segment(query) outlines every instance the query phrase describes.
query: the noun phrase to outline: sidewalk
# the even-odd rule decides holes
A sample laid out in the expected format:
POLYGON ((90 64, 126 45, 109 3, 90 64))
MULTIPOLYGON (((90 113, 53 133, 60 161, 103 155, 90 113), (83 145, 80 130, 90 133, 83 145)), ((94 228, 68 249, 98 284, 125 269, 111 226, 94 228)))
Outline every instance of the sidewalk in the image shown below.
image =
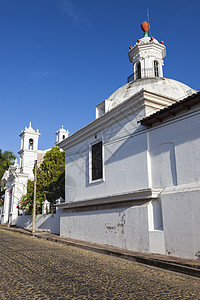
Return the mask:
POLYGON ((46 240, 65 244, 69 246, 78 247, 86 250, 98 252, 103 254, 115 256, 121 258, 132 261, 168 270, 200 278, 200 259, 188 259, 156 254, 152 254, 132 251, 118 248, 110 246, 97 244, 89 242, 83 241, 67 238, 61 237, 57 235, 46 232, 37 232, 34 234, 29 230, 21 228, 11 227, 7 227, 0 225, 0 229, 26 234, 32 236, 46 240))

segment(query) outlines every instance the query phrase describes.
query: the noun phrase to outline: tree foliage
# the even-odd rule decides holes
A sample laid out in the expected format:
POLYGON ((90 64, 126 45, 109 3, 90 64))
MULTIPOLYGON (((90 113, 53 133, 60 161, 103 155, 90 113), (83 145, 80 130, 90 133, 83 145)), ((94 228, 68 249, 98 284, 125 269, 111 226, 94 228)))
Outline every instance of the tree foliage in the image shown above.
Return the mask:
MULTIPOLYGON (((36 205, 36 212, 41 214, 42 204, 46 199, 50 202, 52 206, 54 205, 56 200, 60 197, 64 198, 65 180, 65 152, 63 151, 61 152, 59 148, 54 147, 45 154, 44 158, 42 163, 38 169, 37 174, 37 182, 36 205)), ((32 213, 33 206, 33 202, 34 182, 32 181, 28 181, 27 190, 27 194, 22 197, 20 203, 20 208, 27 212, 32 213)))
POLYGON ((0 183, 1 181, 0 188, 0 207, 3 203, 3 197, 4 193, 3 182, 2 184, 1 180, 3 176, 5 171, 9 169, 9 166, 14 164, 14 161, 16 157, 11 151, 5 151, 3 152, 1 148, 0 150, 0 183))

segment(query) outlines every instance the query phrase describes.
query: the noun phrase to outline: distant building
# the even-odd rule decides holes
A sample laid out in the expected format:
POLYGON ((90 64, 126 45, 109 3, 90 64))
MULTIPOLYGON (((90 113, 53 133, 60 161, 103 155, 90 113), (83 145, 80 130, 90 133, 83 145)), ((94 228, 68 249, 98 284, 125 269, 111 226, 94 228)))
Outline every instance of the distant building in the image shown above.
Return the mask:
POLYGON ((200 205, 200 166, 199 162, 200 144, 200 94, 183 83, 163 77, 163 60, 166 55, 166 49, 164 43, 148 36, 148 23, 144 22, 143 27, 145 34, 129 51, 128 55, 130 61, 133 65, 134 72, 128 79, 128 83, 118 89, 107 99, 96 106, 96 119, 58 144, 66 151, 66 172, 65 203, 59 204, 62 209, 60 224, 61 236, 116 246, 122 248, 138 251, 165 254, 177 256, 197 258, 200 247, 200 219, 199 215, 200 205))
MULTIPOLYGON (((19 151, 20 159, 20 165, 17 164, 17 159, 15 160, 15 164, 8 169, 4 174, 2 179, 5 184, 5 195, 3 211, 1 217, 1 224, 9 223, 11 225, 15 225, 19 212, 19 202, 21 198, 27 191, 27 184, 28 180, 34 180, 33 168, 36 160, 37 160, 38 167, 42 163, 45 153, 51 149, 42 150, 38 150, 38 141, 40 134, 37 128, 36 132, 32 127, 30 122, 28 129, 27 127, 20 133, 21 143, 21 147, 19 151)), ((63 127, 56 133, 57 137, 57 142, 61 141, 68 136, 68 133, 63 127)))

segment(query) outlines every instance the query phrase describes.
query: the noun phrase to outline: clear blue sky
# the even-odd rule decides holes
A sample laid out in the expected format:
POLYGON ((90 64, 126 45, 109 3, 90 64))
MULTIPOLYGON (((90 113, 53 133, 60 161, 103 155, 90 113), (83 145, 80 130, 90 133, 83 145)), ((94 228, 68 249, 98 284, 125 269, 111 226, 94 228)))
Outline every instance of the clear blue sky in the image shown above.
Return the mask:
POLYGON ((137 39, 143 36, 140 25, 146 18, 146 9, 149 9, 151 27, 150 34, 160 41, 164 40, 167 50, 167 57, 165 58, 164 77, 176 79, 196 89, 200 89, 200 20, 199 16, 200 6, 200 0, 152 1, 115 0, 0 0, 0 105, 1 109, 0 120, 0 148, 18 153, 20 145, 19 133, 31 122, 34 129, 38 128, 41 133, 39 141, 39 149, 44 149, 52 147, 55 141, 55 133, 62 125, 72 133, 84 126, 95 118, 95 106, 106 98, 118 88, 126 83, 126 77, 132 73, 132 67, 128 60, 129 45, 134 45, 137 39))

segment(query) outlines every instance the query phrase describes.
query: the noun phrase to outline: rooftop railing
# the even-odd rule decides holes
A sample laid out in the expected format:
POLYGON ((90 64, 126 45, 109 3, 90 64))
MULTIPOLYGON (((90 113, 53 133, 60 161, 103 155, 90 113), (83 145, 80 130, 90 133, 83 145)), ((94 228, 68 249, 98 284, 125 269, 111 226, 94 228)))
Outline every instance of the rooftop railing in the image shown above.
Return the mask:
POLYGON ((143 69, 142 68, 141 73, 137 72, 137 71, 133 73, 127 77, 127 83, 128 83, 135 80, 139 79, 143 78, 141 79, 147 78, 151 78, 155 77, 155 75, 152 68, 145 68, 147 69, 143 69))

